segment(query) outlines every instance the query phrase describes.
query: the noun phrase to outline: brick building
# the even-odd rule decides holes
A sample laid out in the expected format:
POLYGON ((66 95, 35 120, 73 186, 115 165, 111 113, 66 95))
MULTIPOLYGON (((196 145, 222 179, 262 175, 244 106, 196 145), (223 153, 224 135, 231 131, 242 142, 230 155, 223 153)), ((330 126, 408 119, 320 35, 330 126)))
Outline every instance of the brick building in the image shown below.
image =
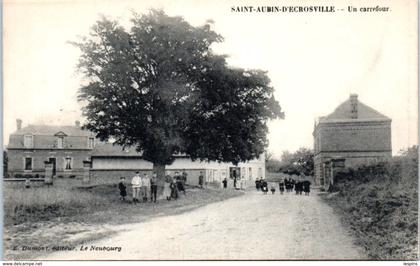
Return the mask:
MULTIPOLYGON (((70 177, 68 176, 81 177, 88 173, 92 182, 96 183, 117 182, 121 176, 132 177, 135 171, 151 173, 153 169, 153 164, 143 159, 141 153, 136 152, 133 148, 124 148, 97 140, 92 132, 80 129, 80 123, 76 121, 75 126, 61 126, 29 125, 22 128, 22 121, 18 119, 16 131, 9 136, 8 153, 8 171, 9 177, 15 177, 21 175, 45 175, 45 161, 52 162, 54 176, 70 177), (83 161, 91 161, 91 168, 85 168, 83 161)), ((182 155, 177 156, 174 162, 165 168, 172 174, 185 170, 189 174, 188 183, 194 185, 198 184, 198 178, 201 171, 207 182, 220 183, 226 176, 232 184, 233 176, 252 184, 256 178, 265 177, 265 159, 264 154, 257 159, 240 163, 236 166, 226 163, 192 161, 188 156, 182 155)))
POLYGON ((359 101, 356 94, 351 94, 349 99, 338 106, 334 112, 324 117, 320 117, 314 126, 313 136, 314 138, 314 160, 315 180, 316 184, 328 187, 334 180, 334 172, 339 168, 355 168, 361 165, 386 160, 390 158, 392 154, 391 141, 391 119, 364 104, 359 101))
POLYGON ((90 155, 95 145, 95 139, 93 133, 80 129, 80 124, 77 120, 74 126, 58 126, 36 125, 29 125, 22 128, 22 122, 19 118, 17 121, 17 130, 9 136, 8 153, 8 170, 9 176, 14 177, 16 174, 21 175, 29 174, 34 175, 38 174, 43 175, 45 168, 45 161, 51 161, 53 166, 53 173, 56 175, 66 176, 77 175, 83 172, 83 160, 90 160, 90 155))

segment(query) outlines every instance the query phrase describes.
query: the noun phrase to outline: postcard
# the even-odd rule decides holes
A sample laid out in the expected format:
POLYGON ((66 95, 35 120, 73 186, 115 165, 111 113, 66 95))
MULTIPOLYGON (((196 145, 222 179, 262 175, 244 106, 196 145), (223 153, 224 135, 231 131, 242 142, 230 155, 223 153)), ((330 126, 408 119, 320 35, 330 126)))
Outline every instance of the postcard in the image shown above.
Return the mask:
POLYGON ((171 261, 175 260, 260 261, 416 261, 418 256, 418 62, 417 1, 295 0, 215 0, 103 0, 38 0, 4 0, 3 5, 3 172, 2 184, 3 206, 3 261, 104 261, 171 261))

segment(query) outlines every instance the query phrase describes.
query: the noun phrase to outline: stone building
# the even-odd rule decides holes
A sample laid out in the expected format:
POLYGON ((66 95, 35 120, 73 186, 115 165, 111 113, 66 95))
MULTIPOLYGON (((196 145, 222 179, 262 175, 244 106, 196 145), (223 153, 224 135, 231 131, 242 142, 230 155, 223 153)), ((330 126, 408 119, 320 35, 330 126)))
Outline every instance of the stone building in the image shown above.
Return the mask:
MULTIPOLYGON (((117 182, 121 176, 131 178, 135 171, 152 174, 153 164, 143 159, 141 153, 136 152, 133 148, 126 148, 108 143, 102 142, 95 138, 93 133, 80 129, 80 123, 76 121, 75 126, 59 126, 29 125, 22 128, 22 121, 18 119, 16 131, 9 136, 8 153, 8 177, 16 177, 28 175, 33 176, 43 176, 45 172, 45 162, 50 160, 52 167, 52 175, 66 177, 85 177, 88 170, 90 182, 99 183, 117 182), (86 161, 90 161, 90 167, 86 169, 86 161)), ((219 183, 226 177, 232 185, 234 175, 239 180, 247 181, 247 183, 253 183, 256 178, 265 177, 265 158, 263 153, 258 159, 240 163, 236 166, 226 163, 192 161, 188 156, 178 155, 173 163, 166 167, 170 174, 184 171, 188 173, 188 183, 192 185, 198 184, 198 178, 201 172, 208 183, 219 183)))
POLYGON ((314 140, 314 160, 315 180, 316 184, 327 187, 334 182, 334 172, 341 168, 356 168, 361 165, 372 163, 389 159, 392 155, 391 138, 391 119, 359 101, 357 94, 351 94, 349 99, 344 102, 337 107, 334 112, 325 117, 321 117, 315 122, 313 134, 314 140))
POLYGON ((83 160, 90 160, 90 156, 95 144, 95 137, 90 131, 82 130, 78 121, 72 126, 58 126, 36 125, 29 125, 22 128, 22 120, 17 119, 17 130, 9 136, 9 142, 7 146, 8 156, 8 173, 10 177, 15 177, 21 175, 43 175, 45 171, 45 161, 51 161, 53 169, 53 174, 57 176, 74 176, 83 173, 83 160))

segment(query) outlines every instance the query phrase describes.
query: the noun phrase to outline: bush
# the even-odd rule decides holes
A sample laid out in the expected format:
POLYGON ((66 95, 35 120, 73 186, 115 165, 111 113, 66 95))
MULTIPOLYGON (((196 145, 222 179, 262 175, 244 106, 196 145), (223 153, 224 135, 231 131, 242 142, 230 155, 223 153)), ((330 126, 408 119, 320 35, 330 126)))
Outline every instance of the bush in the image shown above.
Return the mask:
POLYGON ((393 158, 388 162, 383 162, 375 164, 362 166, 357 169, 346 169, 336 173, 334 185, 330 187, 331 191, 339 191, 338 197, 330 198, 330 202, 343 211, 344 218, 354 231, 361 245, 365 247, 371 258, 375 259, 412 260, 417 259, 417 246, 418 240, 417 236, 418 210, 418 161, 417 148, 413 149, 410 149, 401 155, 393 158))

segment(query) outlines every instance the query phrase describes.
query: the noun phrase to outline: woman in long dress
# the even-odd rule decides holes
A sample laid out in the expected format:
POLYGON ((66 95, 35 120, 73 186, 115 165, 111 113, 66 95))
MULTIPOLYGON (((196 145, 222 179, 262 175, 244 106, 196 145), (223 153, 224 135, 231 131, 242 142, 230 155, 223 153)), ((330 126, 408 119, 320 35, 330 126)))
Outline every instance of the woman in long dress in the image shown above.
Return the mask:
POLYGON ((170 189, 171 180, 170 176, 166 176, 164 184, 163 196, 169 201, 171 198, 171 187, 170 189))

